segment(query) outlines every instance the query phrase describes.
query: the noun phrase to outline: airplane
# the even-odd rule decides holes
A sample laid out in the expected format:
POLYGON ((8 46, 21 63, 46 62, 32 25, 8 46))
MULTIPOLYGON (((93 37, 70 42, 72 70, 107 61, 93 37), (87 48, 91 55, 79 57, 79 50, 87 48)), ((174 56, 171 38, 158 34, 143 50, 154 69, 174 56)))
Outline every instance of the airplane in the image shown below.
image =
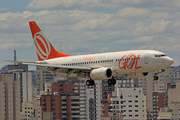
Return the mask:
MULTIPOLYGON (((126 75, 130 78, 136 78, 143 77, 147 76, 149 72, 152 72, 161 70, 162 72, 168 67, 174 63, 174 60, 162 52, 154 50, 134 50, 114 52, 102 53, 95 54, 77 55, 75 56, 57 51, 50 42, 45 35, 38 26, 35 21, 30 21, 29 23, 36 50, 37 56, 39 61, 34 62, 20 61, 16 61, 6 60, 12 62, 31 65, 36 66, 42 70, 69 77, 82 77, 87 78, 86 83, 87 86, 94 86, 94 80, 99 80, 108 79, 107 81, 108 85, 114 85, 117 83, 113 76, 126 75)), ((154 75, 154 80, 158 80, 158 75, 154 75)))

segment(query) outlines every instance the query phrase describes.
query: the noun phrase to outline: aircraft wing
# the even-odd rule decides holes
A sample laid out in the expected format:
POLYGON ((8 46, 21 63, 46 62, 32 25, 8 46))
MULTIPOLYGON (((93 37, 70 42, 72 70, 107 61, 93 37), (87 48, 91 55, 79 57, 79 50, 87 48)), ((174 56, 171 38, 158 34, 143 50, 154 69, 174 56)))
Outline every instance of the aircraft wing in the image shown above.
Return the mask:
POLYGON ((42 63, 33 62, 23 61, 16 61, 6 60, 6 61, 20 64, 24 64, 28 65, 37 66, 39 68, 44 70, 45 71, 52 72, 52 73, 61 75, 69 77, 86 77, 86 75, 94 68, 87 67, 83 67, 69 66, 65 66, 57 65, 42 63))

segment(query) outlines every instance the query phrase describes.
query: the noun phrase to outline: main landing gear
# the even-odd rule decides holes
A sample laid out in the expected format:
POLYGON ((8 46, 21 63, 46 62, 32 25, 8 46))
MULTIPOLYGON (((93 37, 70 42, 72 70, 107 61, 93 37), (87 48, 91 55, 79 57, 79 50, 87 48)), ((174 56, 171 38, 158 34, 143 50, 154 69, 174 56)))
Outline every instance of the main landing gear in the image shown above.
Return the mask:
MULTIPOLYGON (((107 83, 109 84, 107 85, 115 85, 116 84, 116 80, 112 77, 112 79, 108 79, 107 83)), ((87 86, 94 86, 95 84, 94 80, 90 79, 91 80, 87 80, 86 83, 87 86)))
POLYGON ((115 85, 116 84, 116 80, 112 77, 112 79, 108 79, 107 83, 109 84, 107 85, 115 85))
POLYGON ((94 80, 90 79, 91 80, 87 80, 86 83, 87 86, 94 86, 95 84, 94 80))

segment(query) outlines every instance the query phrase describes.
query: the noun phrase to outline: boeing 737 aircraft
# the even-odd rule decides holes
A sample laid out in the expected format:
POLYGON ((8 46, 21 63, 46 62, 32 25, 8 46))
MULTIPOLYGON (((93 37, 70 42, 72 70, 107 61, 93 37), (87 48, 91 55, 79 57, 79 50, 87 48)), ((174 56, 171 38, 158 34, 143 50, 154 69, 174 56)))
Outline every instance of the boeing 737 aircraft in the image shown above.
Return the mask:
MULTIPOLYGON (((158 51, 152 50, 136 50, 124 51, 104 53, 94 54, 81 55, 75 56, 57 51, 46 37, 44 34, 37 25, 35 21, 30 21, 29 23, 36 50, 39 61, 34 62, 18 61, 8 61, 19 63, 37 66, 39 68, 46 71, 65 76, 70 77, 82 77, 89 78, 86 82, 87 87, 88 86, 93 86, 94 84, 94 80, 97 80, 108 79, 108 85, 115 85, 116 81, 113 76, 123 75, 125 74, 130 78, 135 78, 147 76, 148 72, 152 72, 160 70, 163 71, 168 67, 173 64, 174 60, 163 53, 158 51)), ((153 77, 156 81, 159 78, 156 76, 153 77)))

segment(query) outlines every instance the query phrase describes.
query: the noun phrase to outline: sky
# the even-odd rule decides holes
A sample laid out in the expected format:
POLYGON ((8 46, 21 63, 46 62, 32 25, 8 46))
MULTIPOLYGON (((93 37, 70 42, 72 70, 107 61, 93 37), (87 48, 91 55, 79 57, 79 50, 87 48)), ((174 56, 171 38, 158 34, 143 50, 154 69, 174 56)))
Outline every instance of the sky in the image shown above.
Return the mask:
MULTIPOLYGON (((162 51, 163 52, 175 60, 173 66, 180 65, 180 13, 180 0, 8 0, 4 1, 0 1, 0 68, 9 63, 3 60, 14 60, 13 50, 16 50, 17 60, 34 61, 38 61, 29 25, 29 21, 36 21, 36 22, 56 49, 68 54, 75 55, 106 52, 130 50, 144 50, 149 49, 162 51)), ((29 67, 29 69, 34 69, 34 67, 29 67)))

